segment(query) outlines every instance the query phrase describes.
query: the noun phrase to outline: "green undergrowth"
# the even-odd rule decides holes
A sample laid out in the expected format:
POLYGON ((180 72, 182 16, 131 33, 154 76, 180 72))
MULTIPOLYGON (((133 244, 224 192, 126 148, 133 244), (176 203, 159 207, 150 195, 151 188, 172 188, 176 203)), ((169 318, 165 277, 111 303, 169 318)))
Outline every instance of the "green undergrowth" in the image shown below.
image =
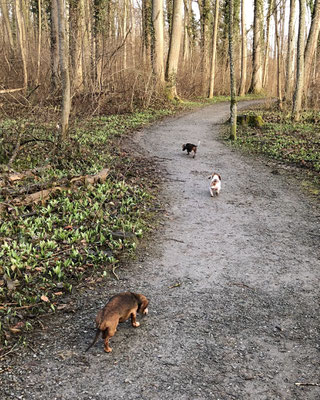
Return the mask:
POLYGON ((263 126, 259 127, 244 126, 238 125, 237 132, 237 139, 232 145, 242 148, 251 152, 263 154, 278 161, 304 169, 311 179, 316 185, 320 185, 320 113, 314 111, 304 112, 300 122, 292 122, 291 116, 274 110, 264 109, 253 113, 261 116, 264 122, 263 126))
MULTIPOLYGON (((61 300, 76 287, 112 276, 116 278, 118 266, 134 253, 140 239, 153 228, 155 214, 159 206, 156 194, 159 184, 151 161, 135 154, 135 148, 125 144, 129 133, 164 116, 173 114, 172 110, 154 110, 126 115, 115 115, 79 121, 73 124, 70 134, 70 141, 54 153, 55 128, 32 120, 24 121, 4 120, 0 124, 3 145, 2 164, 7 161, 14 148, 17 132, 22 128, 21 148, 11 167, 15 172, 31 170, 23 179, 0 186, 0 203, 7 205, 0 219, 0 340, 2 351, 19 337, 23 341, 23 333, 35 327, 38 316, 65 307, 61 300), (28 194, 57 186, 61 189, 50 196, 46 202, 16 206, 14 202, 17 198, 23 200, 28 194), (71 178, 97 173, 106 167, 110 171, 107 178, 103 183, 75 186, 70 184, 71 178)), ((2 177, 9 176, 10 172, 3 168, 2 177)))

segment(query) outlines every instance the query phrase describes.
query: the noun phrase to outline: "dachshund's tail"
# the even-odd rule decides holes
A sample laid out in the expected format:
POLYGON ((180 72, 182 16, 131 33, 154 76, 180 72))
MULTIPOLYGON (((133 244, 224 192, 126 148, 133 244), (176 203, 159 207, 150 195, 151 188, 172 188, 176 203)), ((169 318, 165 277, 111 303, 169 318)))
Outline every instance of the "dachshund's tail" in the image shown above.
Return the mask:
POLYGON ((95 344, 97 341, 101 332, 102 331, 98 328, 96 332, 95 338, 94 338, 93 342, 89 345, 85 351, 86 353, 94 344, 95 346, 95 344))

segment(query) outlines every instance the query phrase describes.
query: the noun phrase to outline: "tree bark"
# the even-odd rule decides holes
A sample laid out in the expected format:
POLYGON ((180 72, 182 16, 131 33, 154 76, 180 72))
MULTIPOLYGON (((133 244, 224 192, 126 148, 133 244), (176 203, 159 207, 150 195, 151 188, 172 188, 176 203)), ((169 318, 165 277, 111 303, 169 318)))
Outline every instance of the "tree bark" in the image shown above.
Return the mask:
POLYGON ((262 91, 262 65, 261 61, 262 41, 262 27, 263 5, 263 0, 254 0, 254 15, 253 38, 253 62, 252 66, 253 70, 251 84, 249 92, 255 94, 260 94, 262 91))
POLYGON ((28 83, 27 59, 27 51, 26 38, 24 21, 22 11, 21 4, 21 0, 15 0, 15 4, 16 18, 18 34, 18 38, 20 49, 22 62, 23 74, 23 84, 25 89, 27 89, 28 83))
POLYGON ((85 7, 84 0, 77 0, 70 2, 70 23, 72 28, 70 33, 73 39, 73 42, 71 46, 71 55, 73 75, 72 80, 73 88, 78 92, 84 91, 84 84, 83 61, 84 58, 83 53, 83 43, 85 36, 85 7))
POLYGON ((51 56, 51 87, 54 92, 57 89, 59 84, 59 43, 58 20, 58 15, 57 0, 51 0, 50 8, 51 30, 50 34, 51 40, 50 46, 51 56))
POLYGON ((154 74, 157 78, 160 86, 164 86, 165 79, 164 72, 164 61, 163 57, 164 53, 164 33, 163 4, 163 0, 153 0, 152 7, 152 20, 154 36, 153 39, 153 47, 152 58, 153 70, 154 74))
POLYGON ((209 25, 210 5, 209 0, 198 0, 199 4, 200 13, 201 35, 201 64, 202 94, 206 97, 208 94, 208 76, 209 64, 208 53, 209 29, 209 25))
POLYGON ((286 72, 285 95, 285 100, 291 99, 293 91, 294 83, 295 56, 295 37, 296 39, 295 31, 295 27, 296 5, 296 0, 290 0, 290 13, 289 17, 288 40, 288 46, 286 64, 286 72))
POLYGON ((41 58, 41 51, 42 23, 42 4, 41 0, 38 0, 38 38, 37 65, 37 69, 36 81, 35 83, 37 87, 39 83, 40 72, 41 58))
POLYGON ((309 84, 311 73, 312 62, 314 58, 316 51, 319 36, 320 26, 320 0, 315 0, 313 13, 312 16, 312 20, 310 29, 305 50, 304 60, 305 66, 305 82, 304 91, 306 95, 309 84))
POLYGON ((246 92, 247 68, 247 42, 246 33, 245 16, 244 1, 246 0, 241 0, 241 73, 240 77, 239 96, 244 96, 246 92))
POLYGON ((57 0, 58 17, 59 39, 59 54, 61 75, 62 87, 62 102, 61 125, 61 133, 60 138, 62 143, 66 141, 68 134, 69 119, 71 107, 71 92, 70 87, 69 64, 69 46, 68 39, 66 33, 66 26, 65 17, 66 13, 65 2, 64 0, 57 0))
POLYGON ((278 105, 281 112, 283 108, 282 103, 282 90, 281 69, 281 57, 280 52, 281 54, 280 47, 280 39, 279 30, 278 11, 278 7, 276 4, 274 11, 275 32, 275 37, 277 53, 277 89, 278 105))
POLYGON ((151 0, 142 0, 142 53, 144 62, 148 65, 150 64, 151 58, 151 39, 152 17, 152 7, 151 0))
POLYGON ((265 48, 264 61, 263 66, 263 70, 262 87, 265 88, 267 84, 268 73, 269 59, 269 55, 270 27, 270 20, 273 12, 273 8, 274 0, 268 0, 268 8, 266 26, 266 33, 265 48))
POLYGON ((4 0, 0 0, 1 13, 4 20, 4 23, 7 34, 8 39, 10 47, 10 50, 13 54, 14 50, 14 43, 12 31, 9 17, 8 6, 8 2, 4 0))
POLYGON ((209 89, 209 99, 213 98, 214 85, 215 81, 215 69, 216 63, 217 41, 218 25, 219 17, 219 0, 215 0, 214 22, 213 28, 212 43, 212 47, 211 68, 210 74, 209 89))
POLYGON ((228 31, 229 47, 229 52, 230 74, 230 93, 231 97, 230 108, 230 140, 236 140, 237 136, 237 111, 236 90, 236 86, 234 68, 234 53, 233 46, 234 48, 233 37, 233 11, 234 5, 233 0, 229 0, 229 27, 228 31))
POLYGON ((299 0, 300 7, 299 26, 298 36, 297 59, 296 84, 293 100, 292 116, 294 121, 299 121, 302 103, 302 98, 304 82, 304 52, 305 48, 304 44, 305 40, 305 35, 306 13, 306 0, 299 0))
POLYGON ((174 0, 173 5, 172 22, 172 26, 170 38, 170 43, 168 56, 166 70, 166 75, 167 95, 170 100, 178 99, 176 83, 178 64, 180 52, 180 47, 182 35, 182 24, 183 0, 174 0))

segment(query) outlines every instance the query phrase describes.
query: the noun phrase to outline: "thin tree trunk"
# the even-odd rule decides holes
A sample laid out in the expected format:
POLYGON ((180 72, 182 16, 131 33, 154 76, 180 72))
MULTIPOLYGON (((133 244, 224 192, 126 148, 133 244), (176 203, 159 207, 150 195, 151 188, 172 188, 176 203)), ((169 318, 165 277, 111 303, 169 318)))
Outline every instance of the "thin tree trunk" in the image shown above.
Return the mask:
POLYGON ((305 79, 304 92, 306 92, 308 88, 311 75, 311 71, 312 63, 315 54, 319 36, 320 26, 320 0, 315 0, 313 13, 312 16, 312 20, 310 29, 305 50, 304 62, 305 64, 305 79))
POLYGON ((0 0, 1 13, 4 20, 4 23, 7 34, 8 39, 10 47, 10 50, 13 54, 14 50, 14 43, 12 31, 9 17, 8 6, 8 2, 4 0, 0 0))
POLYGON ((285 100, 291 99, 293 91, 294 83, 294 79, 295 57, 295 37, 296 39, 295 30, 296 2, 296 0, 290 0, 290 14, 289 18, 288 41, 288 46, 286 64, 286 71, 285 94, 285 100))
POLYGON ((236 140, 237 136, 237 113, 236 90, 236 85, 234 69, 234 56, 233 49, 234 45, 233 40, 233 9, 234 7, 233 0, 229 0, 229 31, 228 29, 229 35, 229 51, 230 73, 230 93, 231 97, 230 108, 230 140, 236 140))
POLYGON ((26 65, 27 59, 27 48, 26 43, 25 28, 20 0, 15 0, 15 4, 16 16, 18 32, 18 39, 20 48, 22 63, 24 88, 27 89, 28 83, 28 78, 27 63, 26 65))
POLYGON ((151 0, 142 0, 142 53, 144 62, 148 65, 150 65, 151 55, 151 38, 152 16, 152 7, 151 0))
POLYGON ((50 14, 51 22, 51 44, 50 48, 51 52, 51 87, 53 91, 57 89, 59 84, 59 42, 58 21, 58 17, 57 0, 51 0, 50 14))
POLYGON ((186 64, 189 61, 190 57, 190 39, 189 35, 190 19, 190 12, 191 7, 190 0, 184 0, 184 26, 183 24, 184 29, 183 50, 183 60, 186 64))
POLYGON ((183 0, 174 0, 173 4, 172 25, 168 58, 167 60, 166 73, 167 95, 170 100, 178 99, 176 84, 177 71, 180 51, 180 47, 182 35, 182 20, 183 4, 183 0))
POLYGON ((215 81, 215 70, 216 62, 217 42, 218 25, 219 15, 219 0, 215 0, 214 22, 213 28, 212 45, 211 69, 210 73, 209 92, 209 99, 213 98, 214 85, 215 81))
POLYGON ((274 11, 275 32, 275 37, 277 53, 276 58, 277 56, 277 89, 278 105, 281 112, 283 108, 282 103, 282 90, 281 69, 281 65, 280 44, 279 26, 278 15, 278 8, 276 4, 274 11))
POLYGON ((128 9, 128 5, 127 0, 124 0, 123 19, 123 38, 124 42, 123 49, 123 68, 124 70, 127 69, 127 42, 126 38, 127 32, 127 27, 128 9))
POLYGON ((65 2, 64 0, 57 0, 58 17, 59 37, 59 47, 60 65, 62 85, 62 102, 61 125, 61 136, 60 138, 62 143, 66 141, 68 134, 69 119, 71 107, 71 92, 70 87, 69 64, 69 45, 66 32, 66 26, 65 17, 66 13, 65 2))
POLYGON ((42 24, 42 4, 41 0, 38 0, 38 38, 37 65, 37 69, 36 81, 35 83, 37 87, 39 83, 40 72, 41 58, 41 44, 42 24))
POLYGON ((240 79, 239 96, 244 96, 246 92, 247 67, 247 41, 246 34, 245 15, 244 0, 241 0, 241 72, 240 79))
POLYGON ((163 7, 163 0, 153 0, 152 9, 152 20, 154 35, 153 49, 152 56, 153 71, 158 80, 158 83, 162 86, 164 86, 165 79, 164 74, 164 61, 163 57, 164 53, 164 30, 163 7))
POLYGON ((254 0, 254 24, 253 31, 254 29, 253 36, 253 70, 251 84, 249 92, 256 94, 260 94, 262 91, 262 66, 261 61, 262 39, 262 30, 261 32, 262 27, 263 7, 263 0, 254 0))
POLYGON ((84 0, 77 0, 79 1, 70 4, 70 12, 72 12, 70 19, 72 28, 72 33, 74 41, 71 47, 72 57, 71 56, 72 61, 73 77, 72 81, 74 89, 79 92, 83 91, 84 87, 83 60, 83 43, 85 35, 85 7, 84 0))
POLYGON ((202 72, 201 76, 202 82, 202 93, 204 96, 208 96, 208 72, 209 68, 208 51, 209 29, 209 23, 210 7, 209 0, 198 0, 199 4, 200 12, 201 34, 201 62, 202 72))
POLYGON ((266 32, 265 51, 263 68, 263 72, 262 87, 265 88, 267 84, 268 73, 269 61, 269 55, 270 27, 270 21, 273 10, 273 0, 269 0, 268 3, 269 3, 268 8, 266 26, 266 32))
POLYGON ((305 35, 306 13, 306 0, 299 0, 300 7, 299 26, 298 36, 297 59, 297 69, 296 86, 293 99, 293 106, 292 113, 294 121, 299 121, 302 103, 302 98, 304 82, 304 54, 305 48, 304 44, 305 40, 305 35))

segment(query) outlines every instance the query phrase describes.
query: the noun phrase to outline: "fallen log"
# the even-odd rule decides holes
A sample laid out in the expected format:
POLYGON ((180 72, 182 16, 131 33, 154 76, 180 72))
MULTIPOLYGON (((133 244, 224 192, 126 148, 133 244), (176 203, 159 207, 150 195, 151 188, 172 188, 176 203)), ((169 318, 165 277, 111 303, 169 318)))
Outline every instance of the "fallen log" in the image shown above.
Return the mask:
MULTIPOLYGON (((25 206, 41 202, 43 205, 49 199, 50 195, 58 191, 68 190, 74 186, 77 187, 83 185, 92 185, 105 182, 109 174, 109 169, 105 168, 98 173, 94 175, 86 175, 73 178, 69 180, 70 185, 61 185, 52 187, 47 189, 43 189, 39 191, 33 193, 27 194, 22 195, 4 203, 0 204, 0 213, 7 209, 20 206, 25 206)), ((68 183, 68 181, 64 179, 64 183, 68 183)))

